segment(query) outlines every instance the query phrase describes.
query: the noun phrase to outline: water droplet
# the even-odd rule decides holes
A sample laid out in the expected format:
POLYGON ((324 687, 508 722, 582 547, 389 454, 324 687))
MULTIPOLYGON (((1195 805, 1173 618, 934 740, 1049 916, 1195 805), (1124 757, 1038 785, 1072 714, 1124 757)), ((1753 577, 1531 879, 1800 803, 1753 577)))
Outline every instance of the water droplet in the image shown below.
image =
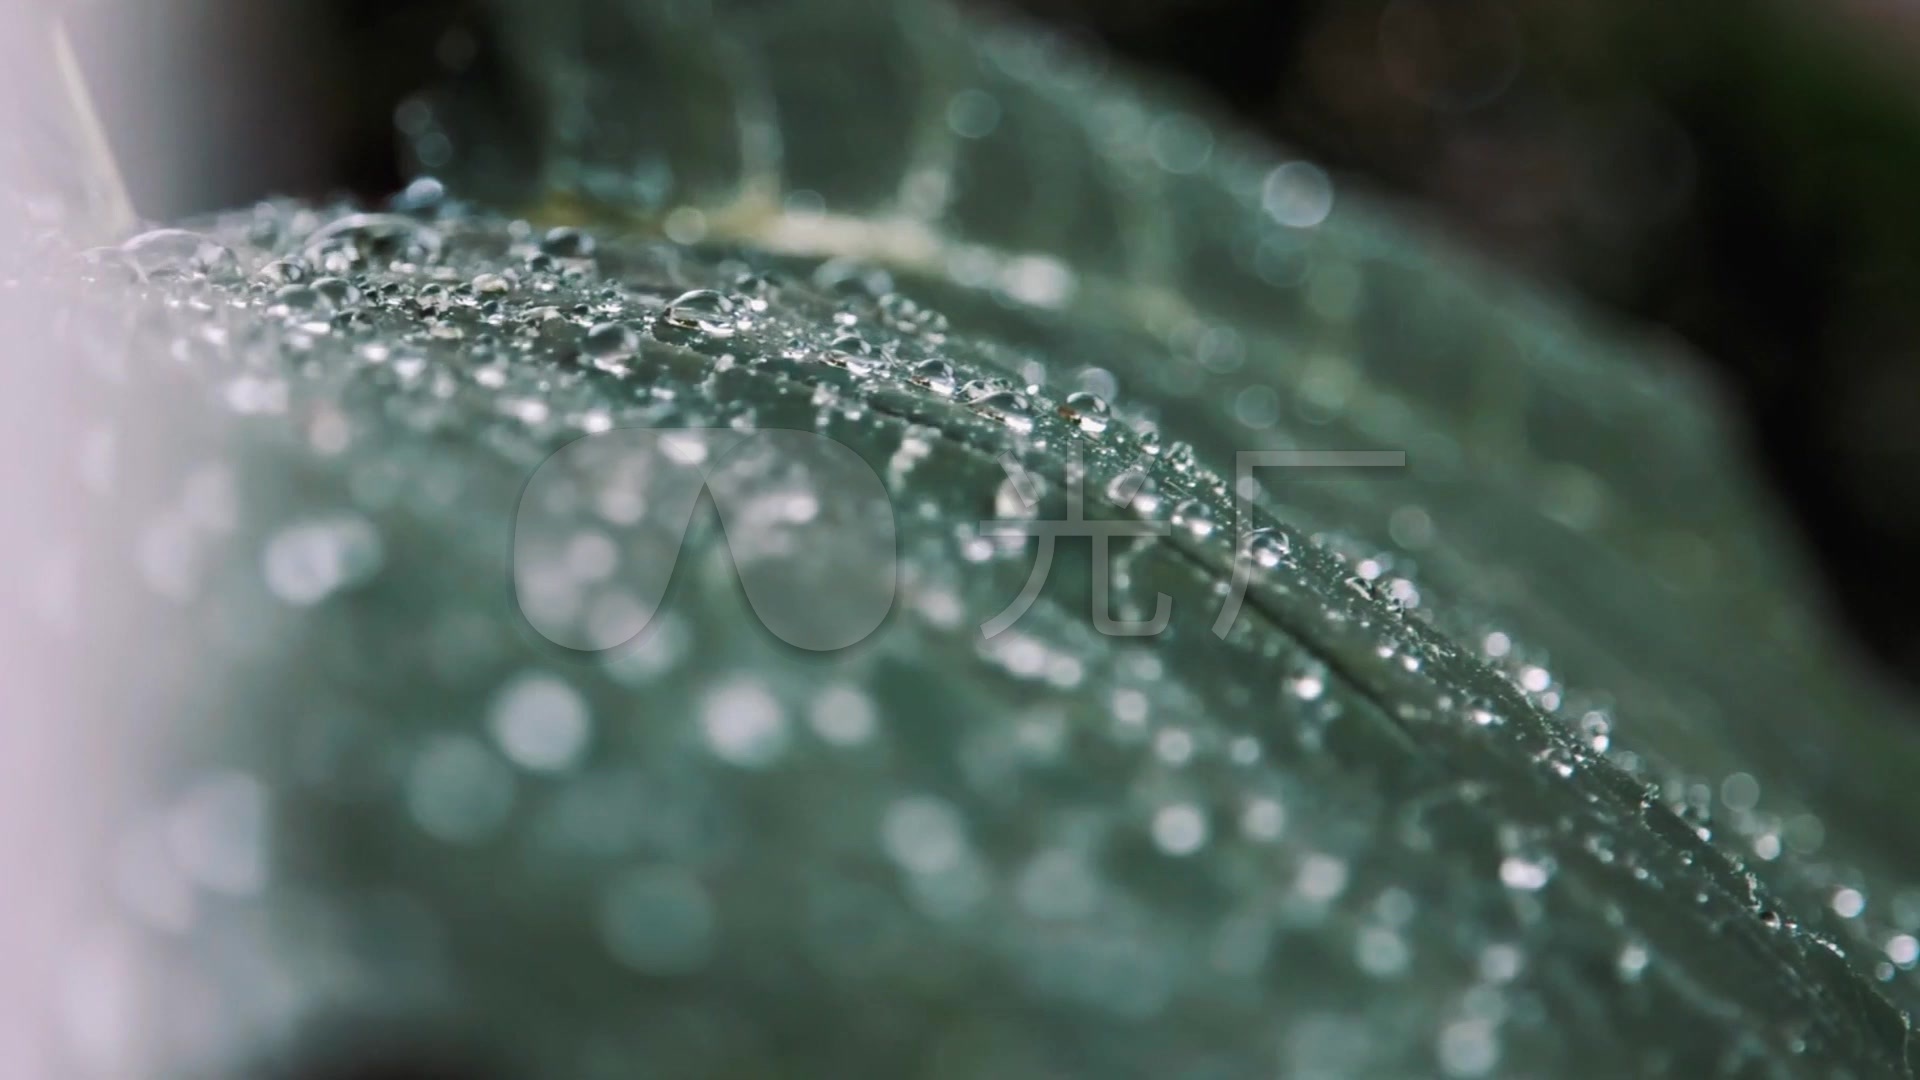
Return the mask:
POLYGON ((808 721, 814 732, 827 742, 841 746, 854 746, 865 742, 872 737, 878 726, 875 706, 866 693, 849 686, 830 686, 820 692, 809 708, 808 721))
POLYGON ((1324 678, 1316 672, 1308 672, 1290 678, 1286 681, 1285 688, 1288 695, 1302 701, 1311 701, 1319 699, 1324 693, 1326 686, 1324 678))
POLYGON ((585 749, 591 725, 587 704, 571 684, 555 676, 533 672, 516 677, 496 694, 489 713, 490 729, 505 755, 523 768, 535 771, 561 771, 573 765, 585 749))
POLYGON ((640 340, 635 331, 625 324, 617 322, 607 322, 595 325, 587 332, 582 341, 583 352, 595 362, 596 366, 606 367, 633 356, 639 350, 640 340))
POLYGON ((1333 188, 1327 174, 1316 165, 1305 161, 1291 161, 1278 166, 1265 179, 1262 194, 1262 205, 1267 214, 1280 224, 1295 228, 1310 228, 1319 224, 1328 216, 1333 204, 1333 188))
POLYGON ((1248 536, 1244 549, 1246 556, 1257 566, 1268 569, 1278 566, 1291 555, 1291 542, 1285 534, 1272 527, 1263 527, 1256 530, 1248 536))
POLYGON ((1098 395, 1083 390, 1069 395, 1059 410, 1064 418, 1076 424, 1083 433, 1096 436, 1105 433, 1111 421, 1110 410, 1107 402, 1098 395))
POLYGON ((1377 589, 1373 581, 1363 576, 1357 575, 1349 575, 1343 579, 1343 585, 1351 592, 1365 599, 1376 602, 1385 603, 1387 599, 1383 590, 1377 589))
MULTIPOLYGON (((1003 520, 1026 520, 1034 517, 1044 490, 1038 477, 1021 469, 1017 475, 1012 474, 1012 469, 1020 469, 1016 464, 1009 467, 1010 475, 1004 478, 996 490, 994 501, 994 515, 1003 520)), ((1014 546, 1024 546, 1024 538, 1015 533, 1013 539, 1014 546)))
POLYGON ((148 279, 192 278, 200 277, 219 282, 235 281, 241 276, 239 260, 232 250, 203 234, 184 229, 162 228, 141 234, 125 242, 120 249, 142 277, 148 279))
POLYGON ((359 288, 342 278, 330 276, 316 279, 311 284, 311 288, 325 298, 332 306, 334 310, 345 310, 359 305, 364 299, 363 294, 359 288))
POLYGON ((1517 855, 1509 855, 1501 862, 1499 870, 1502 883, 1509 888, 1521 891, 1536 891, 1545 886, 1553 874, 1554 866, 1550 858, 1533 859, 1517 855))
POLYGON ((1616 961, 1616 968, 1623 981, 1634 982, 1640 978, 1649 962, 1650 956, 1648 950, 1643 944, 1636 942, 1629 942, 1621 948, 1616 961))
POLYGON ((831 350, 822 355, 822 360, 831 366, 837 367, 857 375, 871 374, 882 366, 881 361, 871 355, 853 352, 831 350))
POLYGON ((760 768, 771 764, 783 754, 788 742, 787 721, 780 703, 758 682, 740 681, 719 688, 708 695, 701 710, 700 721, 707 744, 716 756, 733 765, 749 768, 760 768))
POLYGON ((1175 506, 1172 517, 1173 524, 1197 539, 1204 539, 1212 535, 1217 527, 1212 506, 1203 500, 1195 499, 1188 499, 1182 501, 1175 506))
POLYGON ((1480 727, 1493 727, 1502 725, 1505 721, 1496 702, 1489 698, 1478 697, 1469 702, 1466 713, 1471 722, 1480 727))
POLYGON ((556 227, 547 231, 540 241, 540 253, 555 259, 585 259, 593 256, 597 246, 593 235, 571 227, 556 227))
POLYGON ((1172 856, 1186 856, 1198 851, 1207 842, 1208 824, 1204 813, 1199 807, 1189 803, 1175 803, 1160 808, 1153 818, 1151 830, 1155 845, 1162 851, 1172 856))
POLYGON ((672 330, 692 331, 719 338, 731 337, 737 330, 733 317, 736 305, 729 298, 713 290, 701 289, 686 292, 675 298, 659 317, 659 324, 672 330))
POLYGON ((1322 853, 1314 853, 1305 857, 1301 862, 1294 881, 1294 888, 1304 898, 1314 902, 1323 903, 1337 897, 1346 887, 1349 877, 1349 868, 1342 859, 1322 853))
POLYGON ((1272 798, 1258 797, 1248 802, 1242 814, 1240 824, 1242 832, 1250 839, 1260 841, 1272 841, 1282 834, 1285 824, 1285 812, 1282 804, 1272 798))
POLYGON ((750 270, 739 272, 732 280, 732 286, 734 290, 755 299, 754 307, 758 310, 766 310, 765 299, 775 294, 781 286, 782 280, 779 276, 771 272, 750 270))
POLYGON ((889 293, 879 298, 877 305, 884 320, 896 329, 910 333, 917 333, 936 339, 944 336, 949 328, 948 319, 942 314, 923 307, 913 300, 900 293, 889 293))
POLYGON ((437 259, 443 246, 443 238, 439 232, 415 219, 401 215, 361 213, 345 216, 317 230, 307 238, 303 250, 306 260, 329 273, 343 274, 368 266, 384 266, 396 263, 426 263, 437 259))
POLYGON ((912 367, 911 381, 932 391, 937 394, 950 397, 956 393, 956 376, 952 365, 944 359, 933 358, 922 361, 912 367))
POLYGON ((969 402, 976 410, 1023 434, 1031 431, 1034 424, 1032 404, 1026 395, 1013 390, 997 389, 982 394, 969 402))
POLYGON ((1105 489, 1105 496, 1112 505, 1121 508, 1129 508, 1142 493, 1151 490, 1152 482, 1147 472, 1138 468, 1129 468, 1117 474, 1110 480, 1105 489))
POLYGON ((837 257, 821 263, 812 274, 814 285, 824 292, 875 299, 893 291, 893 279, 886 270, 866 264, 849 257, 837 257))
POLYGON ((390 200, 389 205, 396 212, 414 214, 426 214, 439 209, 446 198, 446 190, 442 182, 432 176, 422 176, 410 181, 402 191, 390 200))
POLYGON ((312 274, 312 269, 306 261, 295 255, 270 262, 260 269, 259 275, 262 279, 270 283, 281 285, 299 284, 308 280, 312 274))
POLYGON ((871 343, 861 336, 853 334, 845 334, 837 337, 832 341, 830 348, 837 351, 859 356, 872 356, 875 351, 871 343))
POLYGON ((1611 742, 1610 732, 1611 724, 1605 713, 1593 709, 1583 714, 1579 724, 1579 730, 1589 746, 1595 753, 1606 753, 1611 742))
POLYGON ((987 379, 971 379, 961 385, 957 395, 964 401, 971 403, 1006 389, 1002 383, 987 379))
POLYGON ((308 285, 295 284, 282 287, 274 292, 272 310, 277 314, 329 314, 334 308, 330 299, 308 285))

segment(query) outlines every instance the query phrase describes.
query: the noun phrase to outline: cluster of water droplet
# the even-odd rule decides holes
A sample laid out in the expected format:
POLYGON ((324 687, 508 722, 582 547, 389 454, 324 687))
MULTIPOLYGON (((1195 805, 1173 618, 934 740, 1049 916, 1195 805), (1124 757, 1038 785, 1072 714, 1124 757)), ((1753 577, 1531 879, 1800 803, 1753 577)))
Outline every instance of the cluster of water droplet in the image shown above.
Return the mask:
MULTIPOLYGON (((1285 520, 1296 507, 1255 482, 1225 479, 1167 417, 1129 401, 1113 368, 1056 362, 929 304, 870 264, 757 258, 483 213, 419 184, 387 212, 277 202, 91 254, 82 265, 115 307, 139 314, 134 386, 188 374, 165 395, 207 428, 201 460, 132 531, 135 574, 206 646, 186 667, 236 702, 218 741, 270 748, 156 780, 167 826, 157 838, 136 814, 113 870, 141 939, 109 938, 139 958, 205 952, 231 932, 208 906, 242 902, 280 913, 317 908, 329 927, 289 964, 335 951, 359 980, 459 996, 446 955, 366 947, 395 922, 483 955, 499 924, 567 954, 595 995, 625 1002, 640 979, 678 980, 683 1004, 730 1034, 761 1030, 711 989, 770 959, 829 983, 857 1002, 908 983, 958 1009, 997 986, 1094 1023, 1151 1032, 1156 1054, 1274 1063, 1272 1016, 1289 1014, 1277 1064, 1302 1071, 1494 1073, 1506 1062, 1556 1061, 1523 1018, 1593 1009, 1652 1033, 1698 991, 1659 972, 1692 932, 1779 938, 1757 946, 1790 971, 1820 939, 1717 848, 1697 786, 1626 758, 1606 701, 1579 693, 1506 633, 1428 616, 1446 590, 1415 581, 1419 543, 1388 549, 1285 520), (900 532, 897 618, 823 675, 748 628, 724 552, 710 533, 684 556, 684 591, 626 646, 585 660, 530 643, 497 584, 525 474, 572 439, 625 427, 802 427, 848 442, 886 478, 900 532), (978 629, 1025 581, 1032 550, 994 527, 1056 515, 1072 491, 1088 517, 1157 527, 1109 551, 1115 617, 1143 621, 1172 592, 1174 617, 1160 637, 1122 642, 1091 627, 1084 563, 1060 566, 1061 590, 990 640, 978 629), (300 852, 382 834, 402 915, 353 895, 346 867, 310 867, 300 852), (1354 1004, 1335 1009, 1282 976, 1305 960, 1354 1004), (1598 946, 1625 989, 1581 990, 1579 955, 1598 946), (315 723, 282 733, 270 721, 292 685, 304 688, 315 723), (1245 583, 1242 615, 1216 633, 1213 620, 1236 580, 1245 583), (1685 920, 1662 921, 1674 894, 1687 893, 1685 920), (1181 1021, 1196 1010, 1212 1019, 1203 1040, 1181 1021)), ((676 553, 653 543, 644 480, 615 483, 616 463, 582 476, 547 519, 522 602, 591 626, 625 625, 637 600, 625 575, 676 553)), ((766 531, 821 507, 772 468, 740 481, 766 531)), ((1920 905, 1891 896, 1880 924, 1889 972, 1914 966, 1920 905)), ((787 552, 766 538, 755 550, 817 568, 822 600, 867 572, 840 552, 787 552)), ((1045 1026, 995 1011, 974 1021, 1025 1054, 1049 1045, 1045 1026)), ((1880 910, 1879 891, 1835 880, 1824 904, 1849 924, 1880 910)), ((1716 792, 1737 821, 1757 821, 1752 778, 1727 777, 1716 792)), ((240 1024, 255 1032, 325 1003, 294 993, 240 1024)), ((1815 821, 1782 823, 1769 859, 1818 847, 1815 821)), ((257 992, 257 971, 208 973, 218 1001, 257 992)), ((677 1042, 668 1054, 691 1065, 730 1061, 722 1044, 677 1042)), ((570 1020, 583 1043, 606 1038, 606 1017, 570 1020)), ((1808 981, 1774 1004, 1791 1013, 1821 993, 1808 981)), ((108 431, 106 457, 125 458, 133 432, 108 431)))

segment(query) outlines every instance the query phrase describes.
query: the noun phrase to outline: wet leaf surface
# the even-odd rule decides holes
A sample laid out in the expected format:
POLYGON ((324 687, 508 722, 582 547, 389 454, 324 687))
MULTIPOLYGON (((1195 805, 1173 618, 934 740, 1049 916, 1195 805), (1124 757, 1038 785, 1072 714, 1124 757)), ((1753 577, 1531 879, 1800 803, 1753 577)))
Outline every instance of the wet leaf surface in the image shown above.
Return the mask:
POLYGON ((1905 1073, 1920 899, 1897 812, 1914 729, 1837 648, 1711 402, 1680 366, 1396 223, 1392 214, 1049 41, 921 9, 566 5, 504 20, 550 113, 535 155, 445 94, 428 109, 454 184, 539 225, 416 184, 394 212, 270 202, 71 263, 88 291, 42 320, 93 418, 70 448, 95 528, 86 544, 41 537, 68 639, 126 660, 88 690, 125 779, 97 859, 113 895, 79 952, 132 1003, 58 1051, 110 1073, 203 1074, 298 1058, 304 1034, 370 1017, 522 1075, 1876 1075, 1905 1073), (653 497, 672 451, 583 437, 680 428, 815 432, 853 451, 886 485, 898 562, 872 558, 873 519, 838 521, 842 543, 801 542, 834 501, 790 458, 744 443, 684 543, 653 497), (823 654, 778 639, 752 592, 770 566, 790 584, 781 612, 834 611, 894 573, 891 613, 866 641, 823 654), (1098 549, 1064 537, 1036 602, 1002 634, 981 633, 1029 581, 1039 546, 1004 527, 1058 516, 1075 490, 1090 521, 1150 532, 1098 549), (1407 467, 1235 475, 1241 450, 1404 450, 1407 467), (1093 586, 1105 566, 1113 618, 1170 620, 1151 638, 1100 633, 1093 586), (547 640, 557 626, 615 648, 579 653, 547 640), (1215 624, 1240 572, 1246 600, 1221 637, 1215 624), (666 602, 630 638, 670 565, 666 602))

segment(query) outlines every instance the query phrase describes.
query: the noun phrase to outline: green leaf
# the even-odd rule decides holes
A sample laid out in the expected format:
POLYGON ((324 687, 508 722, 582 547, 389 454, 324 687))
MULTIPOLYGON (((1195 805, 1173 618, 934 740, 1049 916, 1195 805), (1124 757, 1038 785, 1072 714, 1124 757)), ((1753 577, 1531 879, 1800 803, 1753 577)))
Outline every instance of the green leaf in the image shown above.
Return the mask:
POLYGON ((1913 739, 1905 715, 1841 651, 1711 395, 1668 347, 1606 326, 1400 222, 1394 212, 1024 27, 977 28, 934 6, 846 3, 499 6, 534 123, 506 126, 456 82, 434 97, 416 144, 477 207, 415 188, 408 218, 272 203, 194 224, 237 257, 163 237, 95 265, 91 298, 53 322, 108 339, 113 381, 75 373, 111 411, 119 531, 81 554, 82 575, 141 598, 130 616, 87 621, 85 641, 123 659, 101 706, 150 746, 116 851, 160 850, 133 891, 137 968, 155 1019, 130 1045, 149 1076, 277 1056, 342 1016, 454 1042, 526 1075, 1549 1075, 1909 1073, 1906 955, 1920 908, 1894 813, 1913 739), (791 545, 786 529, 829 496, 774 459, 714 482, 724 527, 698 523, 685 546, 644 496, 648 458, 617 454, 529 487, 555 451, 608 429, 691 427, 814 431, 855 451, 888 485, 898 567, 876 566, 855 520, 839 545, 791 545), (1144 620, 1170 598, 1164 633, 1115 638, 1095 624, 1096 550, 1065 539, 1036 604, 1003 635, 981 634, 1028 581, 1036 549, 991 538, 995 516, 1056 515, 1077 484, 1093 520, 1166 527, 1111 551, 1114 614, 1144 620), (786 602, 825 610, 897 568, 893 614, 867 641, 838 653, 796 651, 761 626, 734 573, 759 559, 803 582, 786 602), (1236 453, 1299 450, 1405 451, 1405 469, 1314 470, 1236 491, 1236 453), (603 655, 568 652, 537 632, 552 621, 619 628, 677 557, 665 605, 636 642, 603 655), (1229 634, 1213 631, 1250 527, 1271 529, 1229 634), (210 1048, 163 1037, 209 1000, 227 1021, 210 1048), (541 494, 535 555, 514 532, 530 491, 541 494), (1076 392, 1111 398, 1112 422, 1082 424, 1076 392))

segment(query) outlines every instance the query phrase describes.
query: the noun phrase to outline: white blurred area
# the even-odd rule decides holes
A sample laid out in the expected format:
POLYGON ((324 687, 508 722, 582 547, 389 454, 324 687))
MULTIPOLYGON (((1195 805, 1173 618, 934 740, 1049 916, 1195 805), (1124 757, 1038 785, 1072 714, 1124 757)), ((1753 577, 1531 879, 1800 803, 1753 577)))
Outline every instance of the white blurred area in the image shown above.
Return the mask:
POLYGON ((85 489, 98 479, 100 417, 89 415, 82 327, 75 326, 79 250, 123 236, 133 223, 104 163, 96 126, 89 125, 53 3, 0 0, 0 237, 0 522, 0 899, 0 1079, 142 1075, 129 1033, 137 1029, 129 956, 103 930, 110 901, 98 864, 133 757, 103 722, 123 659, 96 631, 115 624, 115 613, 86 579, 84 550, 111 543, 112 504, 85 489))

